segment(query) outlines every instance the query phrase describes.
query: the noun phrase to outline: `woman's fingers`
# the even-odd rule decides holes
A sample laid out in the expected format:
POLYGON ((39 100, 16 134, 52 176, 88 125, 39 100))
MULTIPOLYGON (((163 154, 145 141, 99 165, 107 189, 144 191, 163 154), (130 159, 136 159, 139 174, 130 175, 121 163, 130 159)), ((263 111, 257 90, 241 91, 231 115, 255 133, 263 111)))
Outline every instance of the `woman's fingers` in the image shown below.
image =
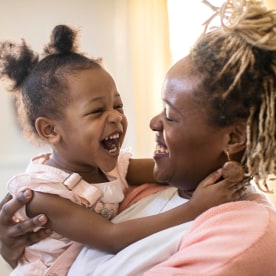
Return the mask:
POLYGON ((31 245, 36 243, 44 239, 49 236, 52 232, 52 230, 48 228, 43 228, 36 232, 28 233, 26 238, 27 240, 27 245, 31 245))
POLYGON ((47 217, 44 215, 39 215, 33 218, 31 218, 21 222, 14 216, 17 210, 24 206, 28 202, 29 202, 32 197, 32 191, 28 189, 19 193, 16 197, 7 201, 10 197, 10 195, 6 195, 4 199, 1 201, 0 220, 0 236, 5 235, 6 238, 14 239, 15 237, 19 237, 24 235, 29 232, 31 232, 31 240, 34 241, 39 240, 40 235, 45 235, 45 230, 37 233, 32 233, 37 229, 47 223, 47 217))
MULTIPOLYGON (((11 248, 25 247, 36 243, 44 239, 49 236, 52 232, 50 229, 46 228, 41 228, 41 229, 35 232, 31 232, 25 233, 17 237, 15 236, 19 233, 17 231, 13 232, 16 234, 11 235, 11 239, 6 239, 6 245, 10 244, 11 248)), ((24 227, 26 226, 22 226, 22 229, 26 228, 24 227)))
POLYGON ((12 197, 8 192, 2 200, 1 199, 0 205, 0 209, 2 209, 3 205, 8 202, 8 201, 12 199, 12 197))
POLYGON ((14 237, 14 238, 17 237, 27 234, 26 233, 35 237, 40 235, 34 231, 40 227, 45 225, 47 222, 47 217, 44 215, 38 215, 38 216, 28 219, 24 221, 21 221, 12 226, 10 226, 9 232, 9 236, 14 237))
POLYGON ((8 201, 6 200, 11 197, 7 194, 4 199, 1 201, 0 220, 0 225, 5 224, 3 225, 8 225, 13 221, 14 215, 16 212, 18 210, 26 204, 32 197, 32 191, 30 190, 27 190, 20 192, 16 197, 8 201))
POLYGON ((39 215, 33 218, 28 219, 25 221, 19 221, 15 215, 17 210, 24 206, 25 204, 29 202, 33 195, 31 190, 27 190, 20 193, 14 198, 11 199, 11 195, 6 195, 4 199, 0 203, 1 210, 0 211, 0 237, 1 243, 0 252, 3 258, 13 267, 17 266, 17 261, 24 252, 26 246, 33 244, 45 238, 51 234, 51 230, 46 228, 42 228, 38 230, 41 226, 44 226, 47 222, 47 217, 44 215, 39 215))

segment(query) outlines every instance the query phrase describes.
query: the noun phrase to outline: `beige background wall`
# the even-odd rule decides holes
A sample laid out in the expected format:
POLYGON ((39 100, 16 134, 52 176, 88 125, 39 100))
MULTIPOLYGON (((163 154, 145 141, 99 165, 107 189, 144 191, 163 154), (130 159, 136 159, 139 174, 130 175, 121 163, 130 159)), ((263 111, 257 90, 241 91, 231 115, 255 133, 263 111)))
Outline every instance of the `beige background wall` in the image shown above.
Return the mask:
POLYGON ((264 0, 265 4, 266 2, 267 7, 272 8, 276 8, 276 1, 274 0, 264 0))

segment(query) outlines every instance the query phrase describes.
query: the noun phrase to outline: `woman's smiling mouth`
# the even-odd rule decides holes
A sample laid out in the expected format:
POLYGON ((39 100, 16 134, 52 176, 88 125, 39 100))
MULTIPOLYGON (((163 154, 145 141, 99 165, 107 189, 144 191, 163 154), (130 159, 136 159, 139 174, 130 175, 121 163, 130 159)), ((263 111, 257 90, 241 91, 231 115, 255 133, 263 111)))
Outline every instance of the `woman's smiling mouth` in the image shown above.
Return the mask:
POLYGON ((165 145, 158 142, 157 142, 154 152, 154 159, 162 158, 163 157, 167 157, 169 155, 169 151, 167 147, 165 145))

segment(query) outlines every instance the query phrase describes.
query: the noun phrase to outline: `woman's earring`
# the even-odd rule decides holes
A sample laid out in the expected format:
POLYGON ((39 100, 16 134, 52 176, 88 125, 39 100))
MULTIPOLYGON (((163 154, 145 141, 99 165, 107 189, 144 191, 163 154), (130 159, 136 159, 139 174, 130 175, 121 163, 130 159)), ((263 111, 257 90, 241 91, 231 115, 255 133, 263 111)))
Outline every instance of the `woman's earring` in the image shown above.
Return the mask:
POLYGON ((243 180, 244 176, 244 170, 242 166, 239 162, 233 161, 231 161, 228 151, 224 152, 226 153, 228 161, 224 164, 222 170, 222 177, 230 182, 239 182, 243 180))

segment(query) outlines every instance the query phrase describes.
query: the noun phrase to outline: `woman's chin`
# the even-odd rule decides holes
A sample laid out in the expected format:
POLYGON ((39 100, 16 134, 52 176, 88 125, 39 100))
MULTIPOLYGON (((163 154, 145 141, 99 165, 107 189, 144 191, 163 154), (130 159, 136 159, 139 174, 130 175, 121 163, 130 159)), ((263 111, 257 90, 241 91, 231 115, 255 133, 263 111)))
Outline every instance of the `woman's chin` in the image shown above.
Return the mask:
POLYGON ((153 174, 154 179, 158 182, 161 183, 166 183, 171 184, 169 183, 169 179, 164 173, 163 171, 162 173, 162 170, 158 168, 157 169, 155 165, 154 169, 153 174))

